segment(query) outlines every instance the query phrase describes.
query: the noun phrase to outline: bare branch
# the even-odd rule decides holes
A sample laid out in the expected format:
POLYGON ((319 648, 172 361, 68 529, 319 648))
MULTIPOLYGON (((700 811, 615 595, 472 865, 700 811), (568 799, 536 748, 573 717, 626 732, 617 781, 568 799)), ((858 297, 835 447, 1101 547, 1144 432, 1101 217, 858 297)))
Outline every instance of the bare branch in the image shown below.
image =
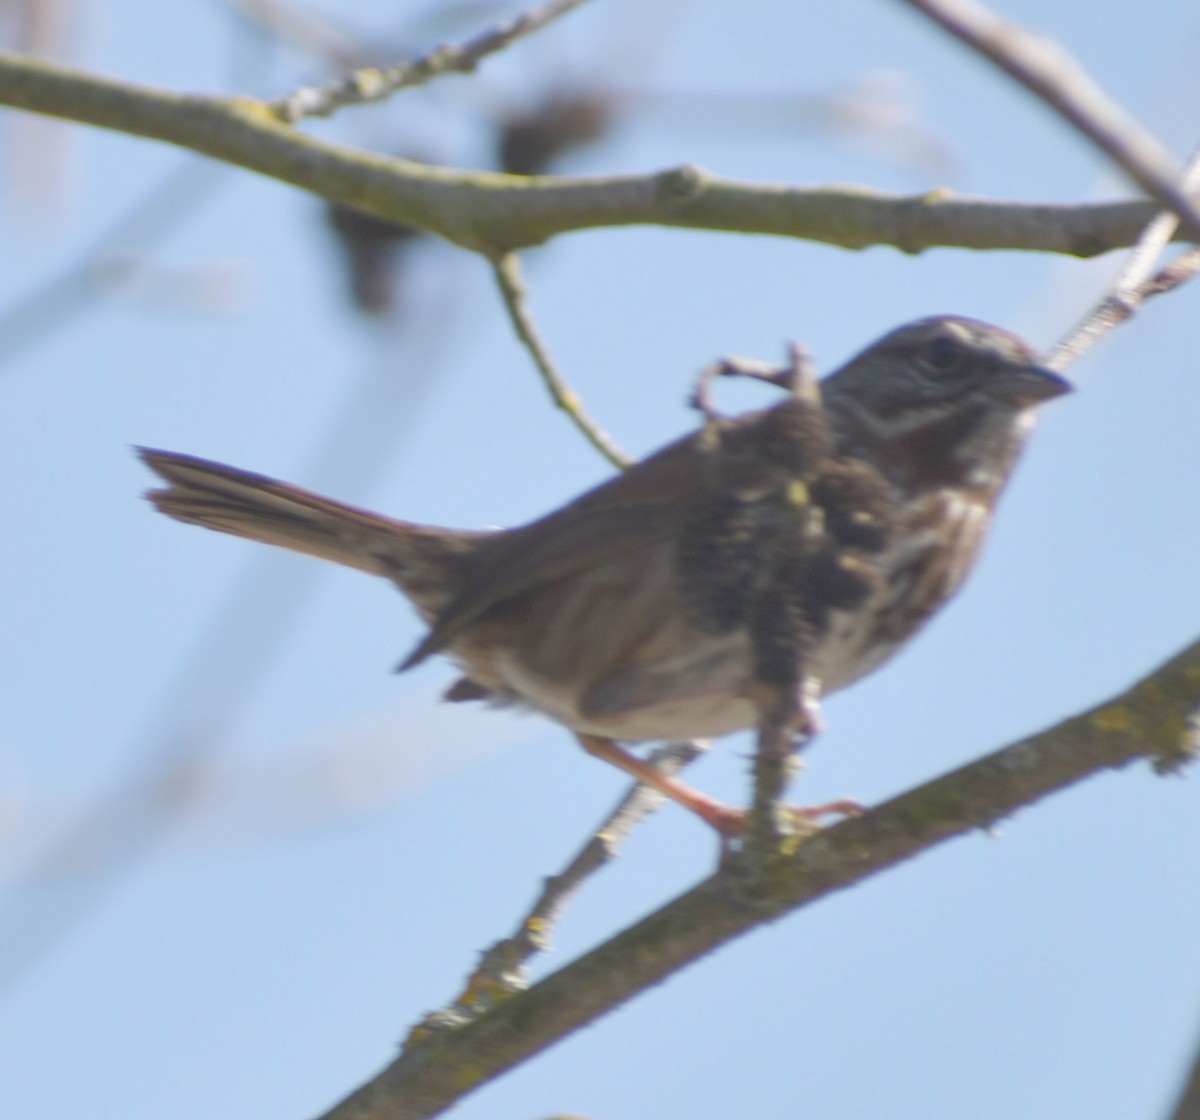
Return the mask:
MULTIPOLYGON (((645 785, 635 784, 562 871, 546 880, 543 890, 513 934, 487 949, 463 993, 447 1011, 435 1013, 416 1028, 410 1038, 422 1037, 422 1032, 460 1025, 490 1009, 498 1002, 528 987, 526 965, 534 956, 549 949, 551 936, 566 907, 588 878, 618 856, 621 846, 635 828, 663 804, 663 795, 645 785)), ((674 776, 709 749, 707 741, 680 741, 658 747, 648 761, 664 774, 674 776)))
POLYGON ((700 370, 689 402, 708 422, 718 420, 722 415, 715 403, 713 393, 714 382, 721 377, 740 377, 772 385, 790 394, 815 399, 817 375, 810 353, 802 343, 794 340, 787 345, 788 363, 782 366, 742 356, 729 355, 718 359, 700 370))
POLYGON ((905 196, 852 188, 814 189, 736 182, 687 166, 651 174, 577 179, 515 176, 438 167, 343 147, 306 135, 280 122, 267 104, 251 98, 189 96, 103 78, 36 59, 0 51, 0 103, 173 144, 287 182, 312 193, 390 221, 425 229, 461 246, 494 255, 580 229, 641 224, 794 237, 855 249, 886 243, 913 254, 935 246, 1042 251, 1087 257, 1131 245, 1161 208, 1156 202, 1139 200, 1070 206, 1014 203, 955 197, 947 191, 905 196))
POLYGON ((1075 361, 1105 335, 1138 312, 1147 299, 1174 290, 1200 272, 1200 247, 1193 247, 1157 273, 1134 288, 1124 292, 1118 291, 1105 297, 1093 310, 1054 347, 1047 357, 1046 364, 1051 369, 1062 369, 1075 361))
POLYGON ((464 74, 473 72, 484 58, 505 48, 586 2, 588 0, 551 0, 551 1, 483 32, 463 44, 440 46, 418 59, 383 69, 368 67, 357 70, 337 83, 323 88, 301 88, 270 106, 280 120, 290 123, 313 117, 327 117, 345 107, 380 102, 403 88, 422 85, 439 76, 452 73, 464 74))
POLYGON ((1193 240, 1200 235, 1200 213, 1190 198, 1179 188, 1179 169, 1168 151, 1098 86, 1088 74, 1058 43, 999 17, 977 0, 904 0, 1014 78, 1104 152, 1149 195, 1181 218, 1193 240))
POLYGON ((1176 769, 1200 752, 1200 644, 1199 640, 1121 695, 1039 734, 1020 741, 815 835, 771 869, 770 889, 758 893, 752 907, 728 870, 717 874, 588 954, 460 1029, 423 1036, 384 1071, 324 1115, 321 1120, 419 1120, 439 1114, 462 1097, 723 944, 785 914, 862 881, 953 838, 993 826, 1000 819, 1086 777, 1146 757, 1162 772, 1176 769))
POLYGON ((493 260, 493 269, 506 308, 518 337, 529 351, 555 404, 563 410, 591 445, 597 449, 610 463, 622 470, 632 461, 602 428, 590 418, 579 396, 565 381, 553 361, 528 310, 526 292, 521 278, 519 260, 515 253, 507 253, 493 260))

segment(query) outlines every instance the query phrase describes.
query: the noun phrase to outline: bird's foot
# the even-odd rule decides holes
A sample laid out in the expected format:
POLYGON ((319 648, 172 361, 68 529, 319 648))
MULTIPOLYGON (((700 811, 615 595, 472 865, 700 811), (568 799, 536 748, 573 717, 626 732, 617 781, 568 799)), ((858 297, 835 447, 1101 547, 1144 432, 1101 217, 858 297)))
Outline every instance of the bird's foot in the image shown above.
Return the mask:
MULTIPOLYGON (((810 834, 826 826, 824 818, 831 817, 845 818, 860 815, 866 811, 866 807, 856 800, 846 798, 814 806, 783 805, 782 813, 797 834, 802 835, 810 834)), ((738 840, 745 831, 749 815, 748 810, 738 809, 713 799, 698 797, 687 806, 727 840, 738 840)))

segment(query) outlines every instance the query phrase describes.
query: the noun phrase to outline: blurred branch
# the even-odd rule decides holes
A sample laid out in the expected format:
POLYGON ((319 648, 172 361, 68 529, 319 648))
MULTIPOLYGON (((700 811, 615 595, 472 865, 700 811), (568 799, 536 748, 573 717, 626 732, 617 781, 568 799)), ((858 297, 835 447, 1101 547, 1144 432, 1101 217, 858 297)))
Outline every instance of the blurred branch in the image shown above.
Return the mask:
POLYGON ((385 318, 396 313, 400 305, 401 276, 400 261, 424 237, 423 233, 413 227, 386 221, 353 208, 334 204, 326 204, 324 216, 327 226, 334 237, 344 264, 353 306, 365 315, 385 318))
POLYGON ((501 170, 511 174, 531 176, 548 174, 559 159, 573 150, 593 145, 604 138, 631 103, 629 99, 598 87, 579 88, 566 86, 551 91, 531 106, 501 114, 495 142, 495 164, 501 170))
POLYGON ((1153 201, 1068 205, 1044 205, 957 198, 943 191, 905 197, 856 188, 828 189, 749 184, 720 178, 691 165, 652 174, 583 179, 531 178, 437 167, 347 148, 305 135, 278 120, 267 103, 248 97, 210 97, 178 94, 101 77, 0 51, 0 103, 174 144, 260 173, 391 221, 416 226, 465 247, 492 255, 543 242, 559 234, 582 229, 639 224, 796 237, 855 249, 886 243, 911 254, 936 246, 1043 251, 1087 257, 1132 244, 1161 207, 1153 201))
POLYGON ((1015 23, 1000 18, 978 0, 904 0, 955 37, 1011 76, 1105 153, 1148 194, 1181 218, 1193 241, 1200 236, 1200 211, 1179 185, 1179 168, 1160 142, 1102 90, 1065 49, 1051 39, 1033 33, 1015 23))
MULTIPOLYGON (((15 126, 3 136, 0 178, 12 187, 12 196, 19 207, 45 210, 60 205, 69 186, 68 135, 53 123, 35 120, 15 121, 15 126)), ((77 38, 78 13, 70 0, 0 0, 0 41, 11 47, 35 56, 61 58, 69 54, 77 38)))
POLYGON ((189 159, 139 198, 135 204, 63 273, 26 295, 0 313, 0 366, 28 347, 60 329, 69 317, 94 306, 103 286, 103 278, 116 252, 131 249, 143 251, 173 232, 211 197, 226 169, 204 161, 189 159))
POLYGON ((421 85, 441 75, 452 73, 466 74, 474 71, 483 58, 506 48, 519 39, 535 32, 557 18, 582 5, 588 0, 553 0, 492 28, 461 44, 440 46, 416 60, 386 68, 367 67, 357 70, 337 83, 321 88, 302 88, 271 104, 271 108, 282 121, 294 123, 306 118, 329 116, 345 107, 382 101, 403 88, 421 85))
POLYGON ((641 124, 656 118, 675 133, 702 132, 740 141, 761 141, 771 136, 776 144, 804 137, 849 149, 907 173, 924 183, 948 185, 961 174, 954 151, 919 110, 913 78, 904 72, 867 69, 836 85, 800 90, 788 88, 750 90, 724 87, 718 90, 657 88, 622 85, 596 91, 623 112, 636 105, 641 124))
POLYGON ((224 0, 232 9, 253 25, 280 41, 307 52, 336 66, 348 69, 361 64, 365 53, 363 45, 354 37, 343 32, 327 21, 314 14, 278 0, 224 0))
POLYGON ((1197 1050, 1179 1096, 1170 1114, 1169 1120, 1200 1120, 1200 1050, 1197 1050))
POLYGON ((521 278, 519 260, 515 253, 507 253, 493 260, 493 270, 506 308, 518 337, 529 351, 555 404, 564 411, 587 440, 614 466, 623 469, 630 465, 631 460, 601 427, 588 414, 579 396, 565 381, 553 361, 528 310, 526 291, 521 278))
POLYGON ((1200 751, 1200 644, 1199 640, 1124 693, 1099 706, 888 801, 872 811, 819 832, 770 868, 770 883, 749 902, 732 871, 723 870, 591 952, 462 1028, 421 1035, 382 1073, 325 1114, 322 1120, 419 1120, 439 1114, 462 1097, 732 939, 953 839, 994 825, 1001 818, 1103 770, 1149 758, 1159 772, 1174 771, 1200 751))
MULTIPOLYGON (((210 763, 302 617, 302 608, 323 573, 317 564, 291 565, 265 550, 243 569, 159 696, 148 726, 135 748, 126 779, 67 824, 25 861, 0 916, 0 997, 29 976, 138 865, 140 860, 196 807, 210 763), (40 889, 55 875, 72 868, 87 871, 53 892, 40 889), (87 866, 80 869, 80 853, 86 853, 87 866)), ((408 348, 397 356, 392 340, 347 388, 340 404, 332 413, 303 473, 329 489, 360 492, 402 445, 406 427, 416 420, 423 397, 436 383, 436 370, 449 334, 443 321, 431 323, 421 337, 408 336, 408 348), (414 376, 398 376, 401 370, 416 371, 414 376)))

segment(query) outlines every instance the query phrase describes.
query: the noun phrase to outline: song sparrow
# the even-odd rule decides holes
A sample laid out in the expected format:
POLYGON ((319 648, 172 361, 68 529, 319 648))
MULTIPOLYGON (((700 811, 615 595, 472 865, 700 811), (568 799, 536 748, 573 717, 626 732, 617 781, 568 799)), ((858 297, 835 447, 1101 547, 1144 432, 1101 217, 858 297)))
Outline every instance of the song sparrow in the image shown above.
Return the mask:
POLYGON ((756 725, 762 685, 801 674, 811 700, 846 686, 882 664, 959 588, 977 556, 996 503, 1031 428, 1034 406, 1068 391, 1065 380, 1038 365, 1033 351, 1012 333, 970 319, 938 316, 897 328, 820 383, 819 395, 801 393, 763 411, 709 423, 540 520, 512 530, 476 532, 417 525, 359 510, 259 475, 193 457, 145 449, 139 454, 170 485, 147 496, 172 518, 325 558, 392 580, 432 628, 401 668, 443 651, 465 674, 446 694, 450 700, 483 699, 535 709, 571 729, 588 750, 661 790, 726 834, 738 830, 743 814, 669 779, 616 743, 717 736, 756 725))

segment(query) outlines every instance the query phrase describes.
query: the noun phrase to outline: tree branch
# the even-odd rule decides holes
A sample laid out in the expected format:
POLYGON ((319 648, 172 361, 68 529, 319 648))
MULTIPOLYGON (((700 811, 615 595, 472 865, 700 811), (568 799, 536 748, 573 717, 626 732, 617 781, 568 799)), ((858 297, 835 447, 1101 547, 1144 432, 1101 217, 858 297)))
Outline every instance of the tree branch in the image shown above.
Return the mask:
MULTIPOLYGON (((1174 289, 1200 270, 1200 248, 1193 246, 1155 274, 1154 270, 1178 225, 1178 218, 1172 211, 1164 211, 1149 223, 1111 285, 1108 293, 1047 355, 1045 361, 1049 368, 1061 370, 1076 360, 1102 338, 1136 313, 1147 299, 1174 289)), ((1200 148, 1196 148, 1190 159, 1182 180, 1183 190, 1192 190, 1200 181, 1200 148)))
POLYGON ((420 228, 492 257, 581 229, 637 224, 794 237, 855 249, 886 243, 913 254, 935 246, 1056 252, 1085 258, 1132 244, 1161 206, 1144 200, 1071 206, 1015 203, 955 197, 944 191, 906 197, 853 188, 805 188, 724 180, 692 165, 646 175, 587 178, 524 177, 438 167, 347 148, 306 135, 279 121, 268 103, 250 98, 183 95, 109 79, 8 52, 0 52, 0 104, 166 142, 254 171, 384 219, 420 228))
POLYGON ((748 899, 731 873, 723 870, 606 943, 464 1027, 421 1037, 382 1073, 325 1114, 322 1120, 421 1120, 438 1114, 462 1097, 728 941, 838 890, 847 888, 953 838, 992 826, 996 821, 1086 777, 1146 757, 1160 772, 1173 771, 1200 751, 1200 644, 1199 640, 1118 697, 895 798, 868 813, 821 831, 772 868, 769 888, 748 899))
POLYGON ((1196 1120, 1200 1115, 1200 1050, 1198 1050, 1188 1071, 1179 1096, 1170 1114, 1169 1120, 1196 1120))
POLYGON ((553 0, 483 32, 462 44, 440 46, 410 63, 400 63, 384 69, 368 67, 357 70, 341 81, 323 88, 302 88, 271 105, 280 120, 291 123, 310 117, 328 117, 343 107, 380 102, 404 88, 422 85, 439 76, 452 73, 465 74, 473 72, 484 58, 505 48, 586 2, 588 0, 553 0))
POLYGON ((526 290, 522 281, 519 260, 515 253, 506 253, 493 260, 493 271, 506 309, 518 337, 530 353, 555 405, 565 413, 590 444, 618 469, 626 469, 632 461, 607 432, 590 417, 579 396, 564 379, 553 360, 528 309, 526 290))
POLYGON ((1194 239, 1200 235, 1200 212, 1179 185, 1180 172, 1170 154, 1159 141, 1104 92, 1070 54, 1057 43, 998 16, 977 0, 904 0, 1016 80, 1108 156, 1138 185, 1181 219, 1194 239))
MULTIPOLYGON (((636 782, 562 870, 546 879, 542 891, 513 933, 484 952, 463 993, 446 1009, 431 1014, 410 1032, 410 1040, 427 1037, 427 1032, 462 1025, 528 986, 528 964, 536 955, 550 949, 552 933, 570 901, 589 878, 618 856, 622 845, 634 830, 663 804, 664 795, 647 786, 636 782)), ((665 775, 675 776, 708 750, 708 741, 677 741, 658 747, 647 760, 665 775)))

